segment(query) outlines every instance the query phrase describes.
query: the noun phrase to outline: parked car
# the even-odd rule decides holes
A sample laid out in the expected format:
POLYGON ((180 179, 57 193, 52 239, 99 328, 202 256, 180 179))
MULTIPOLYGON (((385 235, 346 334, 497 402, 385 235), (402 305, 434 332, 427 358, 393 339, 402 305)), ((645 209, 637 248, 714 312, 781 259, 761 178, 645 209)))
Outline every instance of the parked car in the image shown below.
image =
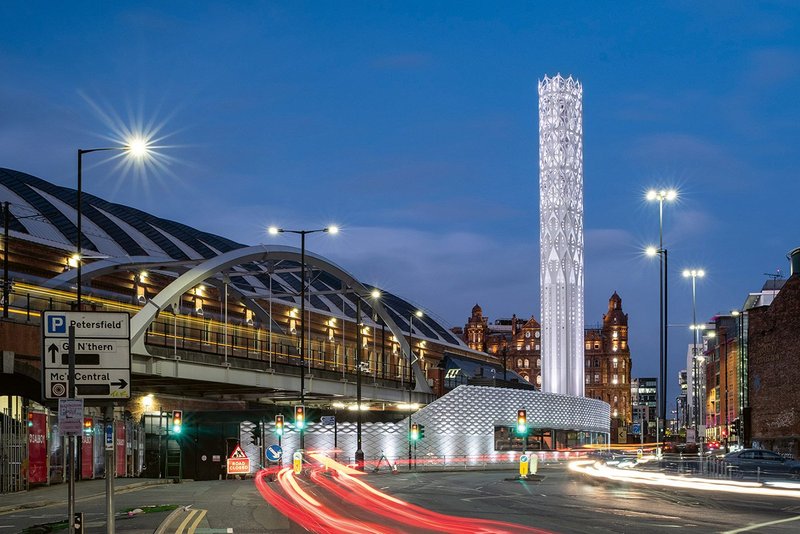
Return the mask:
POLYGON ((795 478, 800 477, 800 461, 785 458, 779 454, 771 451, 759 449, 743 449, 738 451, 729 453, 723 457, 725 462, 732 466, 736 466, 741 473, 754 473, 758 471, 764 475, 789 475, 795 478))

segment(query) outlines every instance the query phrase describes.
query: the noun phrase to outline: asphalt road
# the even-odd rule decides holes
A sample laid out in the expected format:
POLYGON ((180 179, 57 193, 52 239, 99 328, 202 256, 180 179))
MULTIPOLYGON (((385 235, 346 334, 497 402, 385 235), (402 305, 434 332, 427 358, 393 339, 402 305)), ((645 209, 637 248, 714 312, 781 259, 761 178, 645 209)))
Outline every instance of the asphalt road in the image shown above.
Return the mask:
POLYGON ((800 499, 770 498, 757 499, 729 494, 677 491, 594 482, 572 474, 562 465, 546 465, 538 473, 544 477, 540 482, 509 481, 510 472, 458 472, 386 475, 371 480, 375 487, 409 502, 444 513, 466 517, 476 517, 507 521, 560 533, 612 532, 673 533, 681 529, 697 532, 757 532, 794 533, 800 531, 800 499), (752 531, 738 529, 756 527, 752 531))
MULTIPOLYGON (((407 501, 441 513, 463 517, 499 520, 561 533, 616 532, 659 533, 683 529, 695 532, 763 532, 787 533, 800 531, 800 499, 761 498, 626 486, 591 481, 569 473, 564 465, 545 465, 539 470, 543 478, 540 482, 507 480, 515 474, 510 471, 467 471, 369 474, 364 478, 375 488, 407 501)), ((170 516, 172 520, 163 532, 225 533, 293 533, 290 522, 266 504, 251 480, 227 480, 144 487, 116 496, 115 508, 119 510, 150 505, 171 504, 190 508, 127 517, 118 516, 115 531, 123 533, 151 533, 170 516)), ((19 532, 32 525, 58 521, 66 516, 66 505, 60 504, 0 515, 0 534, 19 532)), ((87 532, 105 533, 104 498, 80 499, 80 493, 76 508, 86 514, 87 532)))

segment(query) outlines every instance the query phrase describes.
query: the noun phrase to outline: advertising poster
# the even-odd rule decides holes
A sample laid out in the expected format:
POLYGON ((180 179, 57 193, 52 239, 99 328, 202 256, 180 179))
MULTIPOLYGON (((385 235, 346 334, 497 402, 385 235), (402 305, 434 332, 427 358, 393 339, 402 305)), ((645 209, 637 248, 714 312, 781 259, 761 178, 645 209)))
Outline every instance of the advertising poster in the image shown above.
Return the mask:
POLYGON ((81 478, 85 480, 93 478, 93 434, 83 432, 80 438, 81 442, 81 478))
POLYGON ((116 471, 116 477, 122 477, 126 476, 126 433, 124 421, 115 421, 115 433, 114 440, 115 438, 116 471))
POLYGON ((48 479, 48 469, 47 460, 48 456, 47 437, 47 418, 46 414, 38 412, 33 412, 29 414, 29 420, 33 425, 29 427, 28 440, 28 468, 29 484, 47 483, 48 479))

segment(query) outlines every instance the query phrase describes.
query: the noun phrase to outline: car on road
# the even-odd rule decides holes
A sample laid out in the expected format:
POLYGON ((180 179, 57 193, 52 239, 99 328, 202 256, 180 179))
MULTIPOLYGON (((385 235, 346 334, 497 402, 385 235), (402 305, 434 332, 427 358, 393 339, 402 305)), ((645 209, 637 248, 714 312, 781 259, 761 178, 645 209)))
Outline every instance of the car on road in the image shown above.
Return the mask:
POLYGON ((740 473, 752 473, 759 472, 763 475, 789 475, 793 478, 800 478, 800 461, 785 458, 779 454, 771 451, 760 449, 743 449, 738 451, 726 454, 723 458, 726 463, 736 467, 740 473))

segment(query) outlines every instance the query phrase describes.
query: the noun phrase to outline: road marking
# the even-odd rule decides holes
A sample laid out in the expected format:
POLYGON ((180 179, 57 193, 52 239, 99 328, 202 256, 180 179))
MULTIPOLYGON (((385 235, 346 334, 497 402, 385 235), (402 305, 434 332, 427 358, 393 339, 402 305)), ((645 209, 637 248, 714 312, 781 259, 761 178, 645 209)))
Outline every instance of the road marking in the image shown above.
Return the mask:
POLYGON ((198 526, 207 513, 208 510, 200 509, 196 519, 188 529, 188 534, 195 534, 198 526))
POLYGON ((193 516, 200 511, 196 509, 191 509, 188 514, 186 518, 182 521, 175 532, 175 534, 182 534, 186 526, 190 521, 193 516))
POLYGON ((771 521, 738 529, 734 530, 727 531, 723 534, 734 534, 753 530, 768 526, 800 520, 800 515, 794 517, 778 520, 771 521))

